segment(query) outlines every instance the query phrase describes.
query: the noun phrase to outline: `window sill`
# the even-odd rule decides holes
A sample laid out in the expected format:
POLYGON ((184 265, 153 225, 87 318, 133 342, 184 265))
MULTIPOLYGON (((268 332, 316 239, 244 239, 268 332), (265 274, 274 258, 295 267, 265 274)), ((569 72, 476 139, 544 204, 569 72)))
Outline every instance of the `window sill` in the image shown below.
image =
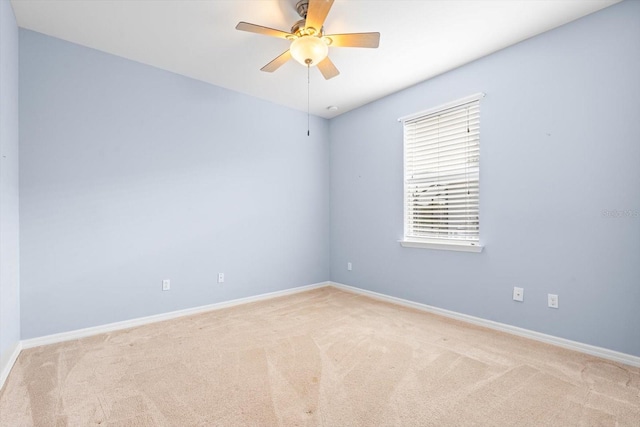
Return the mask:
POLYGON ((431 242, 427 241, 405 240, 400 240, 399 243, 404 247, 443 250, 470 252, 479 253, 483 250, 483 246, 478 244, 462 243, 438 242, 433 241, 431 242))

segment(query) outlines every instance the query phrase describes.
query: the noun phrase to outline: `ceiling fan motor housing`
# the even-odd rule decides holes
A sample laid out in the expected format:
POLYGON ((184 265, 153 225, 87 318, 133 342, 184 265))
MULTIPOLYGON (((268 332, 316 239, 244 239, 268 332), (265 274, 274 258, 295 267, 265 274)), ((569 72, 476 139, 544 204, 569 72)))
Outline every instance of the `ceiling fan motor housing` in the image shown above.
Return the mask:
POLYGON ((304 19, 306 19, 308 8, 309 0, 300 0, 296 5, 296 9, 299 15, 304 19))
POLYGON ((310 35, 314 36, 323 37, 324 35, 324 27, 319 29, 315 28, 311 29, 306 28, 306 21, 309 3, 309 0, 300 0, 296 5, 296 9, 298 13, 302 19, 293 24, 291 28, 291 33, 297 35, 298 37, 306 35, 310 35))

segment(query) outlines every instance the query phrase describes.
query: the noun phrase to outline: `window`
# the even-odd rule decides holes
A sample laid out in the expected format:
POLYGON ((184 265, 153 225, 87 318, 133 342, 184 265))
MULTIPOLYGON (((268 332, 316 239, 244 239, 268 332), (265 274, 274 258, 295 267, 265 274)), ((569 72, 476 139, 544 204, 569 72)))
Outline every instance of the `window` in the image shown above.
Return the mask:
POLYGON ((479 196, 480 100, 485 94, 479 94, 430 110, 400 119, 404 127, 404 240, 400 241, 403 246, 480 252, 482 248, 479 241, 479 196))

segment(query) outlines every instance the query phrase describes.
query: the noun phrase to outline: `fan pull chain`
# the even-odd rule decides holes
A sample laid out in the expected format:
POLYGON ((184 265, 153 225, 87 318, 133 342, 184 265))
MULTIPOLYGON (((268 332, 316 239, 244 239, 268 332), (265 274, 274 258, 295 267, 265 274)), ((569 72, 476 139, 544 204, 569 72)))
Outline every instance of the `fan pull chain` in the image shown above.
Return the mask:
POLYGON ((307 100, 307 113, 308 125, 307 136, 310 136, 310 76, 310 62, 307 62, 307 69, 308 73, 307 78, 308 87, 307 100))

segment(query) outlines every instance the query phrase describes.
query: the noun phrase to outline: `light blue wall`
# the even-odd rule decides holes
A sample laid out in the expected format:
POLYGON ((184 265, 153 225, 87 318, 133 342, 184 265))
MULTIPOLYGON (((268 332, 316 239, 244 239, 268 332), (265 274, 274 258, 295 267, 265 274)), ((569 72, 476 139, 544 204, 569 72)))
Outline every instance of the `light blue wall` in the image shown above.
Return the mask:
POLYGON ((640 1, 626 1, 331 120, 331 276, 335 281, 455 311, 640 356, 640 1), (397 242, 403 234, 402 127, 397 118, 478 92, 487 94, 481 105, 481 235, 486 247, 481 254, 402 248, 397 242), (525 287, 525 303, 511 301, 513 286, 525 287), (615 218, 603 216, 603 210, 629 210, 632 216, 615 218), (560 309, 547 308, 546 293, 558 293, 560 309), (347 271, 346 262, 353 262, 353 271, 347 271))
POLYGON ((23 339, 321 282, 329 279, 329 152, 327 120, 312 118, 311 138, 306 135, 306 115, 227 90, 33 32, 20 29, 20 157, 22 294, 22 335, 23 339), (161 292, 161 280, 171 278, 171 291, 161 292), (224 285, 216 284, 217 272, 227 275, 224 285))
POLYGON ((19 225, 18 142, 18 29, 11 5, 8 1, 0 1, 0 372, 3 368, 20 338, 19 240, 19 225))

